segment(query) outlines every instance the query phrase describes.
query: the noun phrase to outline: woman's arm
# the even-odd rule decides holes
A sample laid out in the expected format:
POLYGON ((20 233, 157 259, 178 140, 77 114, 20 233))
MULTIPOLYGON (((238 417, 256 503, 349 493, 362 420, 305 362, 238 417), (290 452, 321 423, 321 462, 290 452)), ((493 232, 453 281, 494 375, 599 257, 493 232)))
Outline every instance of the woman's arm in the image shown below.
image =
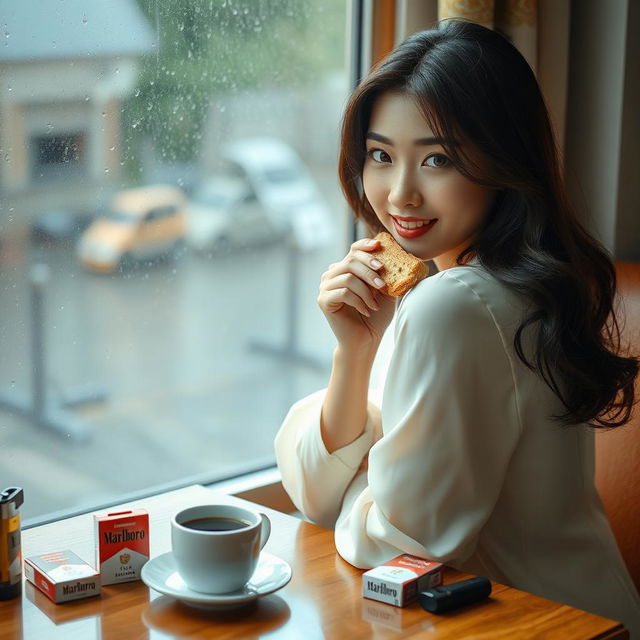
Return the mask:
POLYGON ((402 552, 453 563, 462 561, 473 553, 479 533, 492 512, 501 492, 509 463, 522 433, 509 346, 487 305, 467 283, 446 272, 418 285, 402 302, 397 316, 395 350, 386 381, 382 415, 383 435, 370 450, 367 483, 354 482, 346 489, 336 528, 336 545, 339 553, 352 564, 364 568, 379 564, 402 552))
POLYGON ((321 435, 327 451, 331 453, 351 443, 363 433, 367 419, 368 386, 376 350, 364 351, 359 354, 347 354, 338 346, 334 351, 332 371, 321 414, 321 435))
POLYGON ((275 443, 277 463, 282 475, 283 485, 300 511, 310 519, 326 526, 332 526, 338 514, 346 488, 365 467, 363 462, 371 446, 379 437, 381 428, 378 408, 368 402, 368 388, 372 365, 383 335, 394 314, 395 300, 378 291, 384 284, 378 277, 377 270, 382 266, 371 253, 378 247, 380 241, 364 239, 355 242, 343 260, 330 266, 321 279, 318 303, 337 339, 329 385, 326 391, 307 397, 293 406, 277 434, 275 443))
POLYGON ((291 407, 275 438, 275 454, 283 485, 297 509, 310 520, 327 527, 332 527, 336 522, 346 489, 363 470, 363 462, 373 444, 381 437, 380 409, 372 403, 368 404, 363 433, 356 440, 332 453, 328 452, 322 440, 320 426, 320 415, 326 391, 322 390, 300 400, 291 407))
POLYGON ((367 401, 369 381, 373 362, 383 335, 393 316, 395 305, 394 299, 379 292, 384 285, 376 270, 383 265, 370 253, 379 247, 379 240, 362 239, 354 243, 346 257, 338 263, 331 265, 321 278, 318 303, 337 339, 337 346, 334 352, 332 371, 321 414, 321 431, 323 441, 329 454, 351 443, 363 433, 367 416, 367 401))

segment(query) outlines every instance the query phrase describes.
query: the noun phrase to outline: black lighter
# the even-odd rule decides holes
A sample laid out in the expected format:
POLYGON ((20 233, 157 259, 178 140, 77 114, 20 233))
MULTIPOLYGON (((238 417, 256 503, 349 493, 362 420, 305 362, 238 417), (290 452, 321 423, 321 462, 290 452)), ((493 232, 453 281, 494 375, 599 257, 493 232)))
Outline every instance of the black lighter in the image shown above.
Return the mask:
POLYGON ((419 601, 421 606, 426 610, 432 613, 442 613, 480 601, 488 597, 491 592, 491 582, 486 578, 480 577, 469 579, 455 583, 434 587, 419 594, 419 601))
POLYGON ((19 508, 23 503, 23 489, 11 486, 0 493, 0 600, 6 600, 16 597, 21 594, 22 584, 21 525, 20 521, 19 508))

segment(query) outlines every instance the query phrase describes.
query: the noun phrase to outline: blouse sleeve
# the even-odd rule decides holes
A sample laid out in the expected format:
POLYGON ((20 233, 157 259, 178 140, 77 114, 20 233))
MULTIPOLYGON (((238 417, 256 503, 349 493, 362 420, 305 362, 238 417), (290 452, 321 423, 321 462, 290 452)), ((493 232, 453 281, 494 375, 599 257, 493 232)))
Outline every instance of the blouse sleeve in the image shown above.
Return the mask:
POLYGON ((382 407, 383 436, 370 451, 367 482, 356 481, 347 488, 335 533, 337 551, 350 563, 362 568, 375 566, 402 552, 454 564, 472 555, 480 530, 490 515, 503 487, 503 478, 521 432, 511 360, 505 340, 491 310, 491 305, 466 283, 445 271, 420 284, 403 299, 396 322, 396 346, 386 381, 382 407))
POLYGON ((346 489, 357 475, 364 476, 361 466, 373 443, 380 437, 381 431, 380 409, 369 401, 367 421, 364 432, 354 441, 330 454, 325 447, 320 430, 320 414, 326 390, 322 390, 304 398, 292 406, 275 438, 275 449, 277 464, 281 474, 283 485, 295 506, 310 520, 326 527, 334 527, 346 489))

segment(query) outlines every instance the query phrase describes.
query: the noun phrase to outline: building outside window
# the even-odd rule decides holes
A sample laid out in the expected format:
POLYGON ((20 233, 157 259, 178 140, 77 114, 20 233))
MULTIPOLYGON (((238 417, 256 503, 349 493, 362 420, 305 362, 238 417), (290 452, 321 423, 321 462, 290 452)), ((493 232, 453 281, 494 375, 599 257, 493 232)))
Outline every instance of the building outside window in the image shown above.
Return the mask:
POLYGON ((42 0, 35 15, 27 4, 0 0, 0 402, 0 485, 25 489, 24 517, 28 519, 63 510, 88 508, 129 494, 195 478, 212 481, 273 463, 273 437, 292 401, 326 384, 333 339, 314 303, 320 274, 343 252, 349 228, 336 174, 339 120, 348 91, 345 50, 347 5, 343 0, 277 0, 250 2, 231 0, 115 0, 108 2, 42 0))

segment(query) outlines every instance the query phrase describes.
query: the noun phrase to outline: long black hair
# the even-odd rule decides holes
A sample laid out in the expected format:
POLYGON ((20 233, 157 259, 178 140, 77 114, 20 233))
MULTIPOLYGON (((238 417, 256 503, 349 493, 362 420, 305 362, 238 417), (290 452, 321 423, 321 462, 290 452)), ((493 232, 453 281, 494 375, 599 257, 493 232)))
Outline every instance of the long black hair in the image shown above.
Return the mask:
POLYGON ((414 99, 435 135, 447 140, 463 140, 482 154, 489 168, 484 170, 458 145, 443 145, 459 172, 472 181, 496 189, 497 195, 484 227, 457 261, 463 265, 473 256, 499 281, 531 302, 525 316, 515 335, 515 351, 526 366, 538 372, 564 405, 565 411, 554 417, 566 424, 588 423, 597 427, 617 427, 629 421, 634 401, 634 381, 638 371, 638 359, 622 353, 614 306, 616 287, 615 269, 605 249, 583 228, 568 203, 548 112, 535 77, 522 55, 502 35, 474 23, 446 19, 434 29, 416 33, 403 42, 368 75, 350 97, 343 120, 339 172, 342 189, 355 214, 374 232, 383 229, 363 192, 361 178, 365 155, 365 138, 373 105, 381 94, 392 91, 404 93, 414 99), (535 332, 533 353, 525 353, 524 334, 531 329, 535 332))

